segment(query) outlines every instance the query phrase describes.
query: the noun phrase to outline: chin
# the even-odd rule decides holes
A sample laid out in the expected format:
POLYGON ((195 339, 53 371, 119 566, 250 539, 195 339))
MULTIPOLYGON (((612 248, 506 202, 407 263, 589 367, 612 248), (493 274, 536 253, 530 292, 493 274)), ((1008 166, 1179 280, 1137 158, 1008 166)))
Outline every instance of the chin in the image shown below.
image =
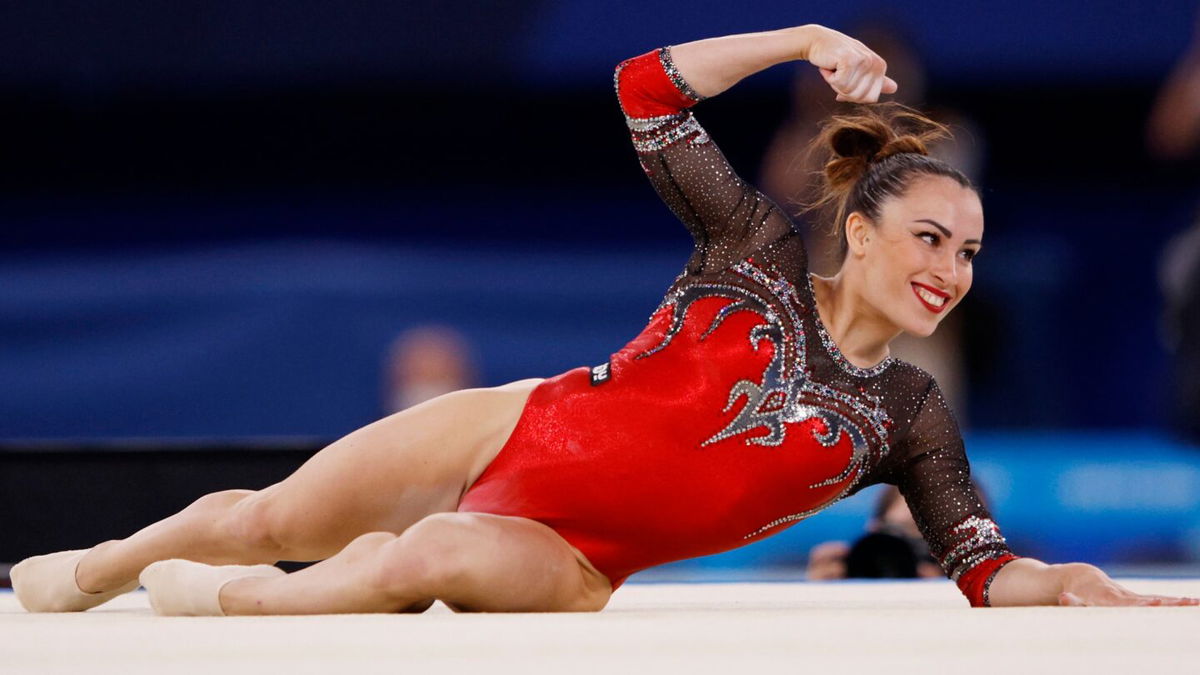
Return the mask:
POLYGON ((915 337, 922 338, 931 336, 936 330, 940 322, 915 322, 904 328, 904 332, 915 337))

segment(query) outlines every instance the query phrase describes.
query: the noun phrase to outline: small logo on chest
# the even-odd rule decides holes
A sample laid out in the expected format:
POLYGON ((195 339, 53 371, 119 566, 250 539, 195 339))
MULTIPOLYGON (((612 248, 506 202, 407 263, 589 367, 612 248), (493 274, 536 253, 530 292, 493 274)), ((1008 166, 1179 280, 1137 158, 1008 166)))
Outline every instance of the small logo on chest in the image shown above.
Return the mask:
POLYGON ((591 386, 598 386, 608 381, 611 377, 611 370, 610 363, 604 363, 591 368, 590 375, 590 382, 591 386))

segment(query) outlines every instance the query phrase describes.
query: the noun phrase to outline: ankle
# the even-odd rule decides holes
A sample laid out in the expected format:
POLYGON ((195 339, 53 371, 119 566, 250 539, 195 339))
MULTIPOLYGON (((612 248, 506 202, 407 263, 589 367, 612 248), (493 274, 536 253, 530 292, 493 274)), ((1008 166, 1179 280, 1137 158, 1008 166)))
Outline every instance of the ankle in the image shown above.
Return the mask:
POLYGON ((104 557, 107 551, 114 545, 118 543, 115 539, 98 544, 87 552, 80 560, 75 569, 75 584, 80 591, 90 594, 98 593, 114 589, 126 583, 128 579, 112 579, 105 576, 102 572, 104 566, 104 557))
POLYGON ((223 614, 227 616, 256 614, 255 608, 261 608, 261 601, 257 599, 258 591, 263 583, 269 583, 270 578, 244 577, 231 580, 220 587, 218 594, 218 603, 223 614))

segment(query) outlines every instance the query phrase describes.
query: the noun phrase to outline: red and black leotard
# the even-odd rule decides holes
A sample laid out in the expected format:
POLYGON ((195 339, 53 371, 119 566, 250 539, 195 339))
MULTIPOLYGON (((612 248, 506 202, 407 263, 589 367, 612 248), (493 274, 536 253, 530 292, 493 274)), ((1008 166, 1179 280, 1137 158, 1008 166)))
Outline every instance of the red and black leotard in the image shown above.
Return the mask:
POLYGON ((850 364, 827 335, 816 312, 803 243, 785 214, 735 173, 687 108, 699 99, 673 67, 668 48, 621 63, 616 74, 617 91, 642 166, 655 189, 694 236, 696 249, 643 332, 600 367, 580 367, 544 381, 533 391, 511 437, 489 467, 466 492, 458 510, 527 517, 549 525, 618 586, 633 572, 666 562, 725 551, 774 534, 865 486, 886 481, 899 485, 936 557, 974 605, 986 605, 989 580, 1013 557, 972 486, 960 432, 932 377, 914 366, 891 358, 866 370, 850 364))

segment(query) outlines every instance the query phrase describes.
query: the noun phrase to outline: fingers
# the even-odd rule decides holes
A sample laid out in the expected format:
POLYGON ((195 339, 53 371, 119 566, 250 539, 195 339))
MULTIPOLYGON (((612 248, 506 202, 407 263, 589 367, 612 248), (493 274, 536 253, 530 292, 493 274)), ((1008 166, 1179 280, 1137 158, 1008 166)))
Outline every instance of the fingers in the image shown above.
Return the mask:
POLYGON ((1157 596, 1143 596, 1154 601, 1152 604, 1156 606, 1195 606, 1200 605, 1200 599, 1187 597, 1157 596))
POLYGON ((881 94, 895 93, 898 87, 895 81, 885 76, 887 65, 883 59, 861 42, 839 32, 820 27, 816 36, 809 45, 806 58, 811 63, 819 68, 824 79, 835 92, 839 101, 866 103, 876 102, 881 94))
POLYGON ((881 93, 887 92, 894 93, 897 88, 896 82, 885 76, 886 64, 881 58, 868 50, 848 52, 841 58, 833 69, 822 69, 822 74, 826 81, 837 94, 837 100, 861 103, 870 103, 877 102, 881 93))
POLYGON ((876 78, 866 77, 859 77, 854 82, 853 88, 850 92, 843 94, 843 99, 852 102, 875 102, 877 99, 877 94, 874 99, 870 97, 870 92, 876 78))
POLYGON ((1114 605, 1155 606, 1193 606, 1200 605, 1200 600, 1195 598, 1155 595, 1141 595, 1129 593, 1125 593, 1114 605))
POLYGON ((1146 607, 1167 606, 1195 606, 1200 605, 1200 599, 1195 598, 1151 595, 1141 595, 1130 593, 1104 593, 1095 598, 1085 599, 1071 592, 1062 592, 1059 596, 1059 605, 1073 607, 1088 607, 1103 606, 1107 607, 1130 606, 1146 607))

